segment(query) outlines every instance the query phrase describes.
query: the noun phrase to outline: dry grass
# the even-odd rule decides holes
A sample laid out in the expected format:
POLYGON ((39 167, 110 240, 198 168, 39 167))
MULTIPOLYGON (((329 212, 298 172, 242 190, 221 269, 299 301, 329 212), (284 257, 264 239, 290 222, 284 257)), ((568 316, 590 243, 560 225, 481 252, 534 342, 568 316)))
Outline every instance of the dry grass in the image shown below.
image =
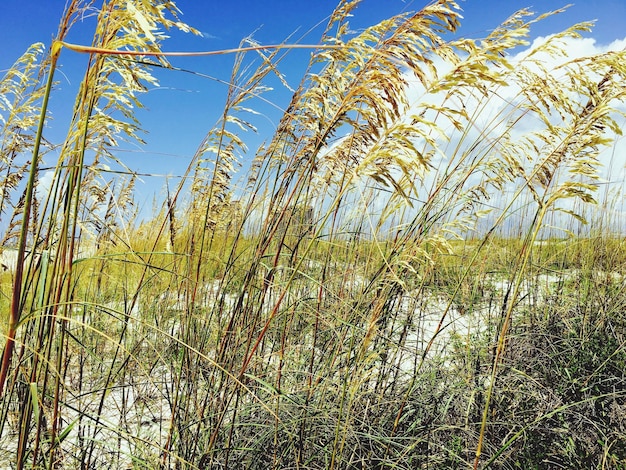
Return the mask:
POLYGON ((140 143, 140 124, 133 114, 147 85, 154 82, 153 66, 171 67, 160 51, 164 28, 191 29, 177 20, 173 3, 109 2, 99 17, 92 47, 63 48, 66 32, 89 4, 76 1, 69 4, 50 58, 34 45, 0 82, 2 210, 10 219, 3 244, 17 247, 16 269, 0 278, 4 303, 9 311, 0 379, 0 459, 18 468, 624 468, 626 456, 624 314, 623 246, 607 227, 587 238, 573 235, 584 215, 594 217, 600 153, 619 132, 617 105, 625 101, 625 52, 562 61, 550 69, 542 59, 560 57, 563 39, 589 30, 583 23, 554 36, 514 65, 507 52, 525 43, 532 23, 542 19, 523 9, 483 39, 448 39, 460 24, 458 6, 450 0, 434 3, 415 13, 396 16, 355 34, 346 23, 359 2, 342 1, 334 12, 302 81, 270 140, 257 151, 244 190, 233 183, 246 149, 243 130, 255 131, 253 107, 270 75, 277 75, 288 46, 266 49, 246 38, 237 52, 222 116, 199 145, 179 186, 167 185, 163 207, 139 222, 133 197, 135 177, 113 178, 104 169, 122 138, 140 143), (45 98, 54 92, 53 72, 64 53, 92 52, 50 188, 42 200, 37 188, 44 151, 45 98), (513 97, 492 116, 484 113, 504 96, 513 97), (549 237, 557 224, 567 239, 549 237), (138 55, 106 53, 124 48, 138 55), (32 152, 30 170, 22 159, 32 152), (540 126, 528 133, 528 120, 540 126))

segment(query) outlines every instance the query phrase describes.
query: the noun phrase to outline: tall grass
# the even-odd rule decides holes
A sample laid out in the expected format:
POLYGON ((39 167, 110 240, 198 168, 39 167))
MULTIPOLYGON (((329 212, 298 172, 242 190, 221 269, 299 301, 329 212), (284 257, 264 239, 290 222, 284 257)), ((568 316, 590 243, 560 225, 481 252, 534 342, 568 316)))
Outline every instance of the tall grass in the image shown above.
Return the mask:
POLYGON ((268 142, 256 151, 244 188, 233 183, 247 154, 244 131, 254 131, 254 107, 279 69, 291 46, 264 48, 248 37, 237 51, 221 117, 201 142, 179 186, 167 184, 165 202, 151 216, 137 221, 133 190, 136 177, 115 178, 106 163, 122 164, 115 150, 122 139, 142 143, 135 110, 157 67, 175 68, 160 51, 166 28, 192 29, 178 20, 173 2, 109 2, 102 4, 91 47, 66 44, 67 30, 93 4, 70 2, 49 54, 34 45, 1 80, 2 217, 12 213, 4 239, 5 253, 17 248, 15 268, 0 278, 7 309, 4 353, 0 373, 0 459, 17 468, 624 468, 626 457, 623 242, 612 228, 624 225, 610 200, 596 205, 601 151, 619 134, 618 111, 625 100, 625 53, 615 52, 572 60, 562 57, 564 40, 590 30, 585 22, 553 36, 513 64, 510 51, 526 44, 531 25, 544 18, 523 10, 481 39, 449 39, 460 23, 458 4, 444 0, 354 33, 347 24, 359 1, 341 1, 331 16, 300 85, 268 142), (90 53, 51 186, 39 190, 48 98, 55 95, 54 68, 65 54, 90 53), (576 234, 585 217, 597 221, 597 231, 576 234), (29 179, 22 155, 31 152, 29 179))

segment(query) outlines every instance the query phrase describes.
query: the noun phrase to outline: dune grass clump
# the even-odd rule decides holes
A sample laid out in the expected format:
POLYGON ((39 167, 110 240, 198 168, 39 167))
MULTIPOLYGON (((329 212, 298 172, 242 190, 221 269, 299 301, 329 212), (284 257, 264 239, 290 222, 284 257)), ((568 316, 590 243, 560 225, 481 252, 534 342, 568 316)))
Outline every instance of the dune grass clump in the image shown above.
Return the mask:
POLYGON ((548 16, 520 10, 484 38, 449 39, 461 24, 458 4, 443 0, 354 33, 347 20, 358 12, 358 1, 340 1, 312 52, 309 66, 273 133, 255 153, 243 186, 235 184, 239 166, 249 154, 245 132, 256 132, 254 104, 268 91, 269 77, 287 85, 279 66, 292 45, 266 48, 247 37, 236 51, 222 115, 200 143, 179 185, 166 182, 164 199, 151 216, 139 220, 133 191, 137 175, 116 151, 123 140, 143 145, 136 109, 163 67, 182 73, 161 50, 167 28, 195 32, 179 20, 174 2, 105 1, 99 10, 92 45, 67 44, 66 36, 75 21, 96 5, 78 0, 69 3, 50 51, 33 45, 0 82, 1 215, 7 220, 3 251, 15 253, 15 263, 1 278, 4 347, 0 371, 0 459, 17 468, 624 468, 626 461, 623 242, 613 229, 576 233, 587 215, 600 218, 607 205, 596 205, 601 153, 621 132, 618 118, 626 97, 626 57, 623 51, 576 59, 564 57, 564 42, 589 30, 588 22, 573 26, 514 59, 512 51, 527 45, 530 26, 548 16), (48 100, 55 97, 54 71, 66 54, 90 53, 65 141, 52 144, 45 139, 48 100), (42 159, 58 154, 51 183, 43 187, 42 159))

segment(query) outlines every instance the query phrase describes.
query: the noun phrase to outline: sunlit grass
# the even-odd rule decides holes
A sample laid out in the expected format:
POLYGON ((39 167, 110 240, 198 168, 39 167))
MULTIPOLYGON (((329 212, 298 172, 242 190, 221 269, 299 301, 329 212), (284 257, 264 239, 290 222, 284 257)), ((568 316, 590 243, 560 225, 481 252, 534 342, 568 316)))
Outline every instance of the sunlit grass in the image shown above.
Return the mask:
MULTIPOLYGON (((243 188, 232 183, 246 152, 246 132, 254 131, 254 106, 269 76, 278 74, 285 48, 263 50, 249 37, 237 53, 221 119, 207 132, 178 187, 165 186, 166 200, 148 217, 138 220, 133 194, 136 177, 113 178, 108 170, 120 139, 142 143, 134 111, 147 84, 155 82, 153 64, 134 56, 111 56, 105 51, 123 49, 159 55, 163 27, 188 28, 175 20, 173 5, 112 1, 113 10, 100 12, 91 57, 51 185, 41 201, 36 151, 33 180, 26 182, 20 156, 49 143, 35 134, 42 97, 49 95, 40 79, 55 68, 38 47, 30 50, 0 84, 4 104, 17 97, 23 105, 2 127, 3 215, 10 218, 4 236, 5 254, 22 245, 24 251, 0 277, 0 298, 5 346, 0 404, 0 460, 21 468, 623 468, 626 459, 624 242, 619 232, 618 195, 596 205, 600 151, 619 133, 615 107, 625 99, 624 52, 558 63, 551 70, 538 56, 560 57, 560 40, 588 30, 589 24, 577 25, 553 37, 522 62, 510 64, 508 51, 525 43, 534 15, 520 11, 483 41, 447 40, 460 21, 456 3, 446 0, 355 33, 346 25, 358 2, 342 2, 332 16, 307 73, 273 134, 257 152, 243 188), (517 94, 494 115, 481 115, 512 88, 517 94), (422 84, 417 102, 408 96, 408 76, 422 84), (32 210, 27 220, 22 217, 26 199, 32 210), (537 129, 528 133, 524 119, 531 119, 537 129), (14 122, 26 138, 16 141, 14 122)), ((55 45, 60 48, 68 27, 87 4, 70 3, 55 45)))

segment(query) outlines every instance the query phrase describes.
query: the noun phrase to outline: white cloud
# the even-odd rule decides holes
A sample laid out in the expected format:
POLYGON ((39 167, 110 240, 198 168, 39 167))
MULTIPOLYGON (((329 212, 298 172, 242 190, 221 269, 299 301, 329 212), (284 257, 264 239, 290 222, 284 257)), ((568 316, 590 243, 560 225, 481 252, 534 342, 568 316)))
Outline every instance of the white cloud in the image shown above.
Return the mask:
POLYGON ((38 183, 36 189, 36 195, 38 200, 43 202, 48 195, 51 189, 53 181, 54 173, 53 169, 48 171, 44 172, 42 176, 38 179, 38 183))
MULTIPOLYGON (((543 129, 545 125, 537 116, 521 115, 515 106, 522 101, 520 85, 510 84, 509 85, 490 89, 490 98, 486 99, 481 95, 466 94, 462 101, 458 99, 446 101, 445 106, 456 106, 458 110, 464 108, 472 118, 472 128, 459 131, 455 130, 449 121, 441 120, 441 116, 437 116, 439 124, 451 141, 446 145, 440 138, 439 142, 446 151, 446 155, 437 161, 437 165, 450 167, 466 152, 488 152, 491 141, 501 135, 509 125, 509 121, 515 116, 521 117, 513 128, 511 134, 514 139, 543 129)), ((532 55, 537 64, 529 64, 523 60, 528 57, 530 52, 544 45, 552 37, 542 37, 534 40, 528 48, 521 50, 508 59, 514 67, 520 67, 523 62, 532 71, 542 73, 541 68, 553 72, 556 79, 563 76, 563 71, 557 68, 570 61, 626 49, 626 38, 614 41, 609 44, 599 44, 594 38, 562 38, 559 43, 565 54, 555 57, 543 52, 532 55)), ((603 182, 598 193, 599 199, 607 189, 621 194, 625 192, 626 171, 624 167, 626 154, 626 138, 609 134, 608 137, 615 138, 614 143, 602 150, 599 158, 602 164, 600 174, 603 182)), ((440 105, 444 102, 445 93, 426 94, 422 85, 412 76, 406 75, 410 84, 407 93, 411 107, 411 112, 420 113, 420 104, 428 102, 440 105)), ((434 60, 440 76, 451 70, 450 65, 443 63, 439 58, 434 60)), ((626 119, 616 113, 615 118, 622 129, 626 128, 626 119)), ((480 182, 481 175, 472 175, 467 184, 480 182)), ((622 103, 618 105, 621 111, 626 110, 626 105, 622 103)), ((432 172, 429 178, 433 181, 437 172, 432 172)), ((502 199, 499 206, 504 207, 506 201, 502 199)), ((568 200, 565 208, 572 208, 571 204, 568 200)), ((509 185, 508 190, 512 191, 516 188, 509 185)), ((557 122, 560 118, 555 114, 554 118, 557 122)), ((612 209, 623 210, 614 205, 612 209)))

